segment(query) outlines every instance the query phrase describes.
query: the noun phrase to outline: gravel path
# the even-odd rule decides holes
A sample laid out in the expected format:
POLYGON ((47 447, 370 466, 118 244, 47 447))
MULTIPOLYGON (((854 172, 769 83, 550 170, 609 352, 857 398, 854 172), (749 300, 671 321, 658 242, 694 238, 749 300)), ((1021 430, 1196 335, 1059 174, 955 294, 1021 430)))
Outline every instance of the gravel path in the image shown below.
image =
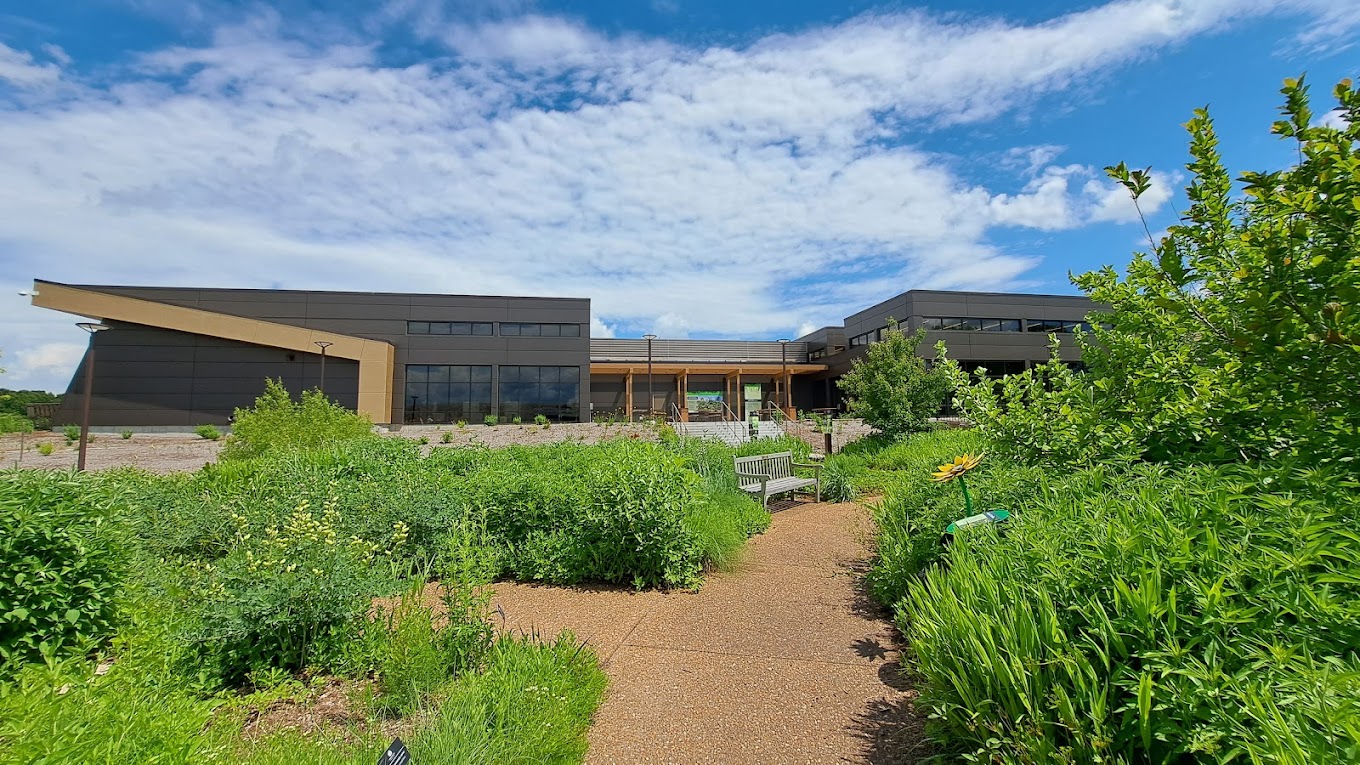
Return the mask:
POLYGON ((589 763, 912 763, 929 753, 923 744, 922 721, 910 703, 915 696, 899 672, 897 634, 885 615, 860 591, 861 573, 869 555, 864 543, 867 518, 861 507, 850 504, 800 504, 777 513, 770 531, 749 543, 746 558, 735 572, 710 575, 699 592, 637 592, 607 588, 562 588, 514 584, 497 584, 495 602, 504 615, 504 629, 552 635, 569 628, 596 648, 610 677, 610 690, 590 733, 589 763))

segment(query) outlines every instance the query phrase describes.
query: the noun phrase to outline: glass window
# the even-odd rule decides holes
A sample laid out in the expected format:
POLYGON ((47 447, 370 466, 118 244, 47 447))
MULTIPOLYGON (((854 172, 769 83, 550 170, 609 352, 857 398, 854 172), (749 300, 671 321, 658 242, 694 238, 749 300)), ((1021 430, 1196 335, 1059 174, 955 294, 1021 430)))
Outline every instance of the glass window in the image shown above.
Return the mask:
POLYGON ((1062 322, 1059 320, 1035 319, 1029 319, 1027 322, 1028 331, 1033 332, 1055 333, 1062 332, 1062 322))
POLYGON ((494 324, 490 322, 445 322, 407 321, 407 334, 463 335, 471 335, 490 336, 494 334, 494 324))
POLYGON ((520 325, 516 323, 502 322, 500 326, 500 332, 502 336, 518 336, 520 333, 520 325))
POLYGON ((491 366, 443 365, 406 365, 406 378, 405 423, 447 423, 461 420, 470 422, 479 421, 492 412, 491 379, 491 366), (486 383, 468 382, 484 379, 486 383))
POLYGON ((1022 331, 1021 320, 1017 319, 1001 319, 1000 322, 1000 331, 1009 332, 1018 332, 1022 331))
POLYGON ((561 336, 566 337, 580 337, 580 325, 576 324, 560 324, 561 332, 561 336))
POLYGON ((943 320, 938 317, 924 317, 921 326, 927 330, 934 331, 942 329, 943 325, 943 320))
POLYGON ((501 366, 499 370, 500 378, 500 417, 509 420, 519 416, 525 423, 542 414, 551 421, 572 422, 579 420, 580 382, 580 368, 564 366, 501 366))

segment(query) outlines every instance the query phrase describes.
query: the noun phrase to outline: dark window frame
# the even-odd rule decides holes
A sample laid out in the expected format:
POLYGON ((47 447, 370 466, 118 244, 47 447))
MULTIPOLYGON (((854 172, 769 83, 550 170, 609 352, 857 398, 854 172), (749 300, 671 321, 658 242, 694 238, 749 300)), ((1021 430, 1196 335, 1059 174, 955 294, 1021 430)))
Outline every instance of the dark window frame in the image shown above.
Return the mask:
POLYGON ((466 336, 494 336, 494 322, 460 321, 407 321, 407 335, 466 336))

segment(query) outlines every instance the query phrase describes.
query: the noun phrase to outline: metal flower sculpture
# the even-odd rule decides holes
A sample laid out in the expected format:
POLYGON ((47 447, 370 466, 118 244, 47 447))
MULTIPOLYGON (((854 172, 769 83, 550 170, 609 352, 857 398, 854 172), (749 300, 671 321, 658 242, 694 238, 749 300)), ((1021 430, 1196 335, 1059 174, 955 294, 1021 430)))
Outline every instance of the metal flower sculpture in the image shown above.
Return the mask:
POLYGON ((979 466, 986 452, 975 455, 966 454, 955 457, 951 463, 940 465, 932 475, 932 482, 942 483, 957 479, 961 488, 964 497, 966 514, 971 515, 973 507, 971 498, 963 475, 979 466))

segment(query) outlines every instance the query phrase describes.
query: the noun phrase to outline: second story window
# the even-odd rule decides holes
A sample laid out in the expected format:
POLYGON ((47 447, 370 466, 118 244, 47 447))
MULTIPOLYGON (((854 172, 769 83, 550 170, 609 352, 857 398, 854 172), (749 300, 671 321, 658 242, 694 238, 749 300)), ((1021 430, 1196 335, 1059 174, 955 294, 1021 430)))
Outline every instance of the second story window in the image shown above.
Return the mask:
POLYGON ((457 335, 490 336, 494 334, 494 325, 490 322, 442 322, 408 321, 407 326, 408 334, 417 335, 457 335))
POLYGON ((500 335, 505 336, 562 337, 580 337, 580 324, 555 323, 500 322, 500 335))

